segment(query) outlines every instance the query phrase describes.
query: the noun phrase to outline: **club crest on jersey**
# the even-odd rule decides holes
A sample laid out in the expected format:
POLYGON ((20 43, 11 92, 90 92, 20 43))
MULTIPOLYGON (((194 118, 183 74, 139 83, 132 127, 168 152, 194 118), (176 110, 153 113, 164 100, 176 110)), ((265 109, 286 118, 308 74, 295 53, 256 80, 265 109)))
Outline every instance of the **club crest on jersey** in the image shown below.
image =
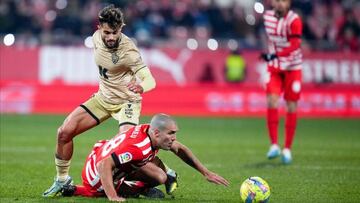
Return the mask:
POLYGON ((119 158, 120 163, 123 164, 128 162, 132 160, 132 154, 130 152, 127 152, 123 153, 118 156, 119 158))
POLYGON ((112 60, 113 64, 116 64, 119 60, 119 56, 115 53, 117 52, 113 52, 112 55, 112 60))

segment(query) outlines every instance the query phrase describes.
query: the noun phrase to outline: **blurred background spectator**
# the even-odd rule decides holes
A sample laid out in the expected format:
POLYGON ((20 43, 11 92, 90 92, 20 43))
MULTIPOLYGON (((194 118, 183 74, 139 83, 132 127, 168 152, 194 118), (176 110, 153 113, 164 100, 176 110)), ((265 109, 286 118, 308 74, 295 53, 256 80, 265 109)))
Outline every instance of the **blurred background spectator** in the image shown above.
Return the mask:
POLYGON ((239 50, 232 50, 226 58, 225 65, 225 80, 229 82, 240 82, 244 80, 246 75, 246 65, 245 58, 241 56, 241 54, 239 50))
MULTIPOLYGON (((125 14, 126 26, 123 32, 138 41, 139 45, 152 43, 152 46, 171 47, 184 47, 189 39, 197 39, 199 48, 205 47, 210 37, 218 41, 220 47, 229 47, 229 40, 236 41, 239 48, 258 49, 262 48, 262 41, 256 39, 262 39, 264 34, 262 24, 261 13, 270 7, 271 0, 262 1, 248 0, 243 1, 235 0, 141 0, 134 1, 126 0, 3 0, 0 3, 0 33, 2 37, 9 33, 15 34, 17 45, 33 46, 54 44, 59 45, 83 45, 86 38, 91 35, 96 28, 98 11, 106 4, 112 3, 121 8, 125 14)), ((351 52, 359 52, 360 18, 360 2, 355 0, 292 0, 292 8, 302 15, 304 26, 304 32, 303 41, 305 49, 318 50, 341 50, 351 52)))

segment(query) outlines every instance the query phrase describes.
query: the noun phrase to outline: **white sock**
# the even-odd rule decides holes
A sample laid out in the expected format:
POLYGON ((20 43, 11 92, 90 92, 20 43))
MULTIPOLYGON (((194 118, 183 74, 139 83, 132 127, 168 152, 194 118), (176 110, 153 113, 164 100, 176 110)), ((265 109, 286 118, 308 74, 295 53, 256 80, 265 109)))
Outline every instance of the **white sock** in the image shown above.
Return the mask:
POLYGON ((57 180, 61 181, 65 181, 68 176, 70 167, 71 160, 62 160, 55 157, 55 162, 57 174, 57 180))

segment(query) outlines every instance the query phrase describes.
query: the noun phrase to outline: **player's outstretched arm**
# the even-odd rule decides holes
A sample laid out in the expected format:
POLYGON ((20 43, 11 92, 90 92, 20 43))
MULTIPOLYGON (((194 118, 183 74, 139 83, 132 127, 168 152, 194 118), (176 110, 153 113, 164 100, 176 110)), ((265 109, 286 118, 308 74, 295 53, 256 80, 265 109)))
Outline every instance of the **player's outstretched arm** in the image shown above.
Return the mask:
POLYGON ((97 166, 97 169, 99 173, 102 186, 105 192, 105 193, 110 201, 122 202, 126 200, 125 199, 121 197, 118 196, 116 191, 114 187, 113 179, 112 170, 115 166, 115 164, 111 156, 108 156, 108 157, 99 162, 97 166))
POLYGON ((171 148, 171 151, 184 161, 186 163, 192 167, 197 170, 210 182, 220 185, 228 186, 229 182, 224 178, 217 174, 207 169, 192 152, 189 148, 177 141, 174 141, 171 148))

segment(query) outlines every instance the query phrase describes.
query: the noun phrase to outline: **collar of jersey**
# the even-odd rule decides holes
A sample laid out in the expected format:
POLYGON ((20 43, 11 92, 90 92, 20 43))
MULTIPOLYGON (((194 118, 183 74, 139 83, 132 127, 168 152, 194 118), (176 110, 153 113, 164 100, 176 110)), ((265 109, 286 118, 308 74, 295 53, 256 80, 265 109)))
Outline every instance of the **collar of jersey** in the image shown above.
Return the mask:
POLYGON ((149 130, 150 126, 147 126, 146 130, 146 134, 150 140, 151 147, 152 151, 155 151, 155 148, 154 150, 152 140, 149 134, 149 130))

